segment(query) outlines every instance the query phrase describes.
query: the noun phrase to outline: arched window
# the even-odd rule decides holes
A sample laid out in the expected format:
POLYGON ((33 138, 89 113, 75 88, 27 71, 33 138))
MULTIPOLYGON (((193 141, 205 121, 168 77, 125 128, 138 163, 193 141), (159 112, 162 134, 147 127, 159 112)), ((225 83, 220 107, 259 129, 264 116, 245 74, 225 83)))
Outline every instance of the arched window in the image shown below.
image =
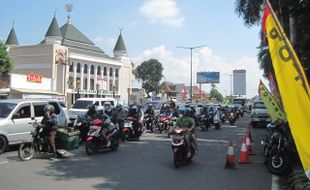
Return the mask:
POLYGON ((80 73, 80 68, 81 70, 80 66, 81 67, 80 63, 77 63, 77 73, 80 73))
POLYGON ((118 78, 119 76, 119 71, 117 67, 115 70, 115 77, 118 78))
POLYGON ((84 66, 84 73, 87 74, 88 65, 86 63, 84 66))
POLYGON ((72 61, 69 67, 69 72, 73 72, 73 68, 74 64, 72 61))
POLYGON ((107 69, 108 68, 104 67, 104 76, 107 76, 107 69))
POLYGON ((94 65, 91 65, 91 69, 90 74, 94 74, 94 65))
POLYGON ((101 73, 101 67, 99 65, 97 69, 97 74, 100 75, 101 73))
POLYGON ((110 68, 109 75, 111 78, 113 75, 113 70, 114 69, 110 68))

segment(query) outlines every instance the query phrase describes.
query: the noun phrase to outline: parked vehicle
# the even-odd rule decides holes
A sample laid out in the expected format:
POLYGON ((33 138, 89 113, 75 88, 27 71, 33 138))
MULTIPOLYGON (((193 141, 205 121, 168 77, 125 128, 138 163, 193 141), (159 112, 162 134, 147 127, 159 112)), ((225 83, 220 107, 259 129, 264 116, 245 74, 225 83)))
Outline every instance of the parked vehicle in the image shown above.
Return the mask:
POLYGON ((61 105, 57 101, 43 100, 36 100, 28 99, 30 100, 16 99, 9 99, 5 100, 0 100, 0 154, 4 152, 10 145, 20 144, 26 142, 31 142, 32 140, 31 131, 34 130, 32 126, 34 122, 39 122, 43 119, 44 113, 44 107, 48 104, 54 105, 55 111, 56 116, 57 114, 58 123, 60 127, 67 127, 68 123, 68 119, 61 105))
POLYGON ((115 99, 111 98, 79 98, 75 103, 68 111, 70 119, 73 123, 77 116, 82 116, 86 114, 88 110, 88 107, 93 104, 99 109, 103 109, 103 106, 105 102, 109 102, 113 108, 115 106, 117 102, 115 99))
MULTIPOLYGON (((34 125, 35 129, 32 133, 31 131, 32 138, 32 142, 28 142, 20 144, 18 150, 18 155, 21 160, 26 161, 31 160, 35 154, 46 153, 48 152, 48 148, 49 144, 48 134, 44 131, 44 126, 40 125, 40 124, 36 122, 32 124, 34 125)), ((57 146, 59 144, 57 141, 57 137, 55 142, 57 150, 57 155, 58 157, 62 157, 65 153, 65 151, 61 150, 59 150, 57 146)))
MULTIPOLYGON (((268 126, 266 129, 266 136, 265 140, 261 141, 262 148, 262 152, 265 157, 267 162, 266 163, 268 168, 271 173, 276 174, 283 174, 288 170, 290 166, 289 161, 290 163, 289 154, 289 141, 287 135, 288 134, 287 129, 288 131, 287 126, 281 125, 277 125, 279 126, 272 127, 268 126)), ((268 124, 271 125, 273 124, 268 124)))
POLYGON ((261 100, 258 100, 254 102, 251 113, 251 122, 253 127, 255 127, 259 124, 264 124, 265 126, 269 123, 271 122, 271 118, 264 104, 261 100))
POLYGON ((107 132, 110 137, 109 139, 111 144, 109 146, 107 139, 103 136, 103 132, 102 131, 104 127, 106 121, 100 119, 96 119, 91 122, 91 124, 88 134, 85 149, 86 147, 86 152, 88 155, 92 155, 98 152, 98 150, 103 149, 110 149, 113 151, 117 150, 119 145, 119 130, 117 124, 116 126, 112 125, 108 126, 108 132, 107 132))
POLYGON ((191 154, 190 157, 187 157, 188 147, 186 143, 185 136, 187 132, 187 129, 181 128, 176 128, 171 134, 171 145, 173 153, 173 162, 175 167, 179 169, 180 165, 189 163, 192 159, 195 153, 195 148, 193 142, 191 145, 191 151, 190 149, 191 154))

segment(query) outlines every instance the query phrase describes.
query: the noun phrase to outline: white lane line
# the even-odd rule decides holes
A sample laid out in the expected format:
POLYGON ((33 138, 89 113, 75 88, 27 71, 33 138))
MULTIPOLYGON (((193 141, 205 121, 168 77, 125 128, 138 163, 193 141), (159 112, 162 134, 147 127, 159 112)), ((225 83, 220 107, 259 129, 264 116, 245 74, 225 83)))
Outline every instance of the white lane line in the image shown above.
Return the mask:
POLYGON ((2 161, 1 160, 0 165, 3 164, 7 164, 9 162, 7 161, 2 161))
POLYGON ((279 183, 278 185, 279 181, 279 177, 275 175, 272 175, 272 181, 271 190, 279 190, 279 183))
POLYGON ((221 127, 226 128, 236 128, 238 126, 232 125, 224 125, 221 127))

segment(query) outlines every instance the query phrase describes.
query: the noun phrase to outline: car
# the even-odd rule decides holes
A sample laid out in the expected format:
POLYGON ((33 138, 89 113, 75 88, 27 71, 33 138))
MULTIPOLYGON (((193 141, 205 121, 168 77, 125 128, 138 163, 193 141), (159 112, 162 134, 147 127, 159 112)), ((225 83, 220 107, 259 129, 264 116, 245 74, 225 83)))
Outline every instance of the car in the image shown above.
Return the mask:
POLYGON ((41 122, 43 118, 44 114, 44 108, 48 103, 54 106, 58 121, 58 125, 61 127, 67 127, 68 123, 67 124, 68 119, 61 105, 57 101, 47 100, 37 100, 29 99, 31 100, 17 99, 9 99, 5 100, 0 100, 0 154, 7 150, 8 146, 9 146, 31 141, 31 131, 33 131, 33 124, 36 122, 41 122))
POLYGON ((79 98, 74 104, 68 111, 70 120, 72 123, 78 116, 82 116, 87 113, 88 109, 89 106, 93 104, 99 109, 103 109, 103 106, 105 102, 110 102, 112 107, 116 106, 117 102, 115 99, 111 98, 79 98))
POLYGON ((251 122, 253 127, 255 127, 259 125, 260 124, 264 124, 264 125, 271 122, 271 118, 263 102, 264 101, 259 100, 257 102, 256 100, 253 104, 251 112, 251 122))

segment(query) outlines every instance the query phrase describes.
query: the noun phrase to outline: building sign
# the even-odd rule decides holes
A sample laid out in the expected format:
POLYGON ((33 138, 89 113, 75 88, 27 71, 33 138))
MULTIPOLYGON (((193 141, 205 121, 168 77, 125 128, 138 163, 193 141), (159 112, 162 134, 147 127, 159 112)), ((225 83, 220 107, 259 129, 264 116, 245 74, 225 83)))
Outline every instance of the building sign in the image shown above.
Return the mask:
POLYGON ((233 94, 236 95, 246 95, 246 70, 233 70, 233 94))
POLYGON ((197 72, 197 83, 219 83, 220 81, 220 73, 218 72, 197 72))
POLYGON ((40 75, 32 74, 28 74, 27 77, 27 81, 30 82, 38 83, 42 83, 42 76, 40 75))
POLYGON ((72 93, 81 94, 92 94, 105 95, 109 95, 113 94, 113 91, 109 91, 99 90, 97 93, 97 90, 92 90, 76 89, 72 89, 72 93))

